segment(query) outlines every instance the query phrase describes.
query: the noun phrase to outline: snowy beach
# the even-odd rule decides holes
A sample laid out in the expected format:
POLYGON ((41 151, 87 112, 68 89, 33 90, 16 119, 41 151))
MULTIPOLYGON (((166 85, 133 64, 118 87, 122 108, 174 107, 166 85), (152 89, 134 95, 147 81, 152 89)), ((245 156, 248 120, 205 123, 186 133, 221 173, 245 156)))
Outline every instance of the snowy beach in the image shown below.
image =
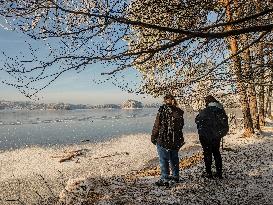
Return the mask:
POLYGON ((125 136, 103 143, 66 146, 46 148, 35 147, 8 151, 0 153, 1 171, 0 182, 1 204, 35 204, 39 203, 48 204, 62 203, 73 204, 124 204, 269 204, 273 204, 272 188, 273 168, 272 156, 273 146, 273 129, 267 126, 261 135, 256 135, 248 139, 240 138, 240 132, 224 137, 224 147, 222 151, 224 166, 224 177, 223 181, 215 180, 207 180, 200 177, 203 170, 203 162, 201 158, 201 148, 196 134, 185 135, 186 145, 180 150, 180 168, 181 182, 169 188, 156 187, 153 183, 158 179, 159 173, 156 150, 155 146, 150 141, 150 136, 141 134, 125 136), (59 160, 76 151, 80 151, 79 155, 60 163, 59 160))
POLYGON ((110 0, 86 0, 24 1, 7 0, 0 2, 0 94, 0 205, 273 205, 273 0, 258 1, 204 1, 110 0))

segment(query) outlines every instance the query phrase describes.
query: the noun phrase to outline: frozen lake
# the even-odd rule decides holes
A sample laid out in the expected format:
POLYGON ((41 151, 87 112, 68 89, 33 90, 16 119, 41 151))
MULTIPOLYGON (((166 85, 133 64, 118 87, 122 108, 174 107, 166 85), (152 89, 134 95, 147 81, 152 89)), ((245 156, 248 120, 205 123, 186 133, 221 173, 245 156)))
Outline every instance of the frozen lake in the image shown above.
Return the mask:
MULTIPOLYGON (((17 148, 34 145, 38 145, 47 146, 59 144, 68 145, 66 144, 82 143, 83 141, 96 142, 106 141, 119 136, 140 133, 151 133, 152 128, 158 108, 145 108, 143 109, 135 109, 131 110, 117 109, 96 109, 74 110, 0 110, 0 150, 4 150, 12 148, 17 148)), ((195 113, 185 113, 184 117, 185 119, 184 133, 196 132, 196 126, 194 122, 195 113)))

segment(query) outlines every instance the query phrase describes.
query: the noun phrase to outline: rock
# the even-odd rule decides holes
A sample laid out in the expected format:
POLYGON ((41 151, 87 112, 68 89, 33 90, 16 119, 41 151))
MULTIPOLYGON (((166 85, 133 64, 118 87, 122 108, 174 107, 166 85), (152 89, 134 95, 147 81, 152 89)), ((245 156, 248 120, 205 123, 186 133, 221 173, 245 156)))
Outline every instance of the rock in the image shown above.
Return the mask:
POLYGON ((143 104, 141 102, 133 100, 129 100, 124 102, 123 101, 121 108, 124 109, 130 109, 143 108, 143 104))
POLYGON ((61 192, 59 195, 59 201, 61 204, 72 205, 93 204, 98 201, 104 198, 103 190, 99 189, 100 186, 101 188, 101 183, 98 179, 88 178, 77 178, 75 179, 69 179, 66 186, 65 187, 61 192))

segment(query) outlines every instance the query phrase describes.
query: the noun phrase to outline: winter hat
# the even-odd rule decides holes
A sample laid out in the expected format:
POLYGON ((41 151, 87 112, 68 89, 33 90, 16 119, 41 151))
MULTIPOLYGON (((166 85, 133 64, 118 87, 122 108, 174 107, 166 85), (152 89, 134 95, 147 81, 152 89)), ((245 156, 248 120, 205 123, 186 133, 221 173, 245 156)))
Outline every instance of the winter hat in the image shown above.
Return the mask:
POLYGON ((209 103, 214 102, 219 102, 211 95, 209 95, 205 97, 205 101, 206 107, 209 103))

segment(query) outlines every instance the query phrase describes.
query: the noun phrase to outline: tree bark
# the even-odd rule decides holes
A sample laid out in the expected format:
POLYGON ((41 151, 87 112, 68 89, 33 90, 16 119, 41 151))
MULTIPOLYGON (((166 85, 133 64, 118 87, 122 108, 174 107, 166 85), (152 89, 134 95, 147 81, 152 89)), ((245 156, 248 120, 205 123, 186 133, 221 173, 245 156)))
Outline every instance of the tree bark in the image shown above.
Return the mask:
MULTIPOLYGON (((244 64, 244 76, 245 82, 248 82, 247 87, 247 93, 249 100, 249 104, 251 116, 253 123, 253 127, 258 130, 260 130, 259 117, 257 101, 255 85, 254 78, 253 72, 254 73, 250 56, 251 56, 249 47, 245 52, 243 52, 242 56, 245 63, 244 64)), ((242 42, 246 42, 248 38, 247 37, 245 34, 242 38, 242 42)))
MULTIPOLYGON (((260 69, 259 74, 259 85, 260 83, 259 90, 259 95, 258 93, 259 99, 259 120, 260 126, 264 126, 265 124, 265 92, 264 79, 265 75, 264 66, 264 47, 262 41, 260 44, 259 42, 257 54, 258 54, 258 64, 260 69)), ((256 7, 257 11, 261 12, 261 1, 256 1, 256 7)))
MULTIPOLYGON (((264 74, 265 76, 264 68, 262 68, 259 73, 260 73, 259 80, 260 87, 259 90, 259 112, 260 126, 264 126, 265 124, 265 86, 263 85, 264 83, 264 74)), ((263 46, 262 43, 260 43, 258 49, 258 56, 259 60, 258 61, 258 65, 263 66, 264 64, 263 46)))
MULTIPOLYGON (((235 73, 236 77, 236 83, 240 100, 243 115, 244 123, 244 131, 243 136, 246 137, 250 137, 254 132, 253 124, 251 116, 249 103, 247 93, 247 86, 243 83, 242 69, 240 57, 237 54, 233 59, 233 72, 235 73)), ((227 40, 229 40, 231 54, 234 55, 238 52, 238 43, 236 38, 235 37, 231 37, 227 40)), ((228 21, 232 21, 233 17, 231 10, 231 6, 229 0, 225 0, 226 12, 226 14, 228 21)), ((225 28, 228 30, 232 30, 232 26, 229 26, 225 28)))
POLYGON ((270 115, 268 114, 272 112, 269 112, 269 107, 271 109, 270 99, 271 99, 270 87, 268 87, 266 92, 266 96, 265 111, 265 115, 268 116, 270 115))
POLYGON ((260 127, 259 116, 257 103, 256 90, 254 84, 254 82, 251 82, 248 86, 249 102, 250 109, 251 115, 253 122, 253 127, 258 130, 262 129, 260 127))
MULTIPOLYGON (((267 111, 267 116, 271 119, 273 119, 272 112, 272 98, 273 84, 272 86, 273 80, 273 70, 272 70, 273 68, 271 68, 270 73, 270 79, 269 83, 272 85, 269 85, 268 89, 268 93, 267 106, 266 113, 267 111)), ((271 59, 270 61, 272 61, 271 59)))

